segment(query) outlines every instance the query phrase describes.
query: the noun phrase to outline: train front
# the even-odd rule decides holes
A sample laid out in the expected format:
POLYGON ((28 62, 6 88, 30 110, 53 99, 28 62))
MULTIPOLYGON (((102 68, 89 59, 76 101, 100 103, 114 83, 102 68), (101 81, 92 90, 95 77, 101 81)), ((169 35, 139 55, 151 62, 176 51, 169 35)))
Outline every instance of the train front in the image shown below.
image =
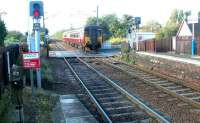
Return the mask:
POLYGON ((93 50, 98 50, 100 47, 101 49, 101 47, 103 40, 103 34, 102 29, 98 26, 88 26, 84 28, 84 50, 88 50, 86 49, 93 50))

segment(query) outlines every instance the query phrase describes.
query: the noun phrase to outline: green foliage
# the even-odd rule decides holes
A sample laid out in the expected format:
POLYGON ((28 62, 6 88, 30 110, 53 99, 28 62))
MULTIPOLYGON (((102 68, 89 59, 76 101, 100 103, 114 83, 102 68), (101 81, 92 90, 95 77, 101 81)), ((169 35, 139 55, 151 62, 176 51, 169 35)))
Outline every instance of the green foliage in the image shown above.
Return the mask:
POLYGON ((41 28, 40 35, 41 40, 44 41, 45 39, 45 35, 48 35, 48 31, 49 32, 47 28, 41 28))
POLYGON ((167 22, 166 26, 161 29, 156 35, 156 37, 157 39, 166 38, 173 36, 175 36, 177 32, 182 21, 185 20, 187 21, 188 16, 191 14, 191 11, 182 12, 184 11, 182 10, 174 9, 171 14, 169 20, 167 22))
POLYGON ((112 39, 111 37, 109 41, 113 44, 120 44, 118 43, 126 42, 126 38, 116 37, 118 38, 112 37, 112 39))
POLYGON ((88 19, 87 17, 86 25, 96 25, 96 17, 89 17, 88 19))
POLYGON ((130 52, 130 46, 127 42, 123 42, 121 45, 121 52, 122 54, 126 54, 130 52))
POLYGON ((43 32, 40 32, 40 40, 43 41, 44 41, 45 36, 45 32, 41 31, 43 32))
POLYGON ((14 43, 25 42, 26 40, 26 36, 21 33, 22 32, 16 31, 9 31, 5 39, 5 43, 8 44, 14 43))
POLYGON ((0 46, 4 46, 4 40, 7 34, 7 29, 6 31, 5 23, 4 22, 0 20, 0 46))
MULTIPOLYGON (((108 26, 109 22, 108 23, 109 20, 108 19, 112 16, 105 16, 101 18, 99 18, 99 26, 101 26, 103 30, 103 34, 104 40, 108 40, 111 36, 111 34, 109 30, 109 24, 108 26)), ((96 17, 89 17, 86 22, 86 25, 96 25, 96 17)))
POLYGON ((24 109, 26 113, 25 116, 25 122, 45 123, 52 123, 53 121, 52 117, 52 113, 53 109, 56 104, 58 100, 58 96, 48 91, 41 90, 37 90, 34 97, 32 99, 31 93, 31 89, 29 88, 25 88, 23 94, 24 105, 25 109, 24 109), (32 112, 37 112, 37 113, 32 115, 32 112))
MULTIPOLYGON (((100 18, 99 19, 99 25, 102 27, 104 32, 104 36, 105 40, 107 40, 111 37, 125 37, 127 32, 128 27, 132 24, 133 24, 133 20, 134 21, 132 16, 128 15, 123 15, 122 19, 118 18, 115 14, 112 14, 104 16, 100 18)), ((95 25, 96 23, 96 17, 89 17, 87 20, 86 25, 95 25)))
POLYGON ((122 54, 121 59, 123 61, 129 64, 135 64, 135 59, 133 59, 129 53, 124 53, 126 54, 122 54))
POLYGON ((5 91, 2 95, 1 99, 0 100, 0 123, 10 123, 11 121, 9 114, 10 111, 11 113, 11 108, 13 107, 11 101, 11 94, 9 90, 5 90, 5 91))
POLYGON ((128 28, 131 28, 129 27, 135 24, 135 22, 133 18, 134 17, 126 14, 124 15, 123 16, 120 22, 121 24, 120 33, 118 34, 122 37, 126 37, 126 35, 128 28))
POLYGON ((63 34, 64 30, 60 30, 62 31, 59 31, 55 33, 51 36, 51 38, 59 40, 62 40, 63 38, 63 34))
POLYGON ((167 26, 163 28, 159 31, 160 32, 156 34, 156 39, 168 38, 176 35, 177 32, 179 27, 178 25, 169 25, 171 26, 167 26))
MULTIPOLYGON (((43 76, 42 79, 48 82, 52 82, 53 79, 51 75, 52 71, 50 67, 50 64, 44 59, 41 60, 41 67, 42 65, 41 70, 43 76)), ((44 54, 46 54, 45 52, 44 54)))
POLYGON ((143 26, 142 26, 141 30, 144 32, 155 32, 155 33, 159 32, 162 26, 161 27, 161 23, 160 25, 157 21, 154 20, 152 20, 148 22, 143 26))

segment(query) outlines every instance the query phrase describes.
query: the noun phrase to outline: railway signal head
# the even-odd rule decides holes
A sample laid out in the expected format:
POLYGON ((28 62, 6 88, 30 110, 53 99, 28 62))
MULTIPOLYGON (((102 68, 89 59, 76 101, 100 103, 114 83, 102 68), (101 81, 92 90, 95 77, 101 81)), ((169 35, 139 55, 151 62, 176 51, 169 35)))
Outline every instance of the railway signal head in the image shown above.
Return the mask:
POLYGON ((133 32, 132 31, 131 28, 128 28, 128 32, 129 34, 133 32))
POLYGON ((43 8, 43 2, 41 1, 31 1, 29 5, 30 9, 30 16, 33 16, 34 19, 38 19, 42 16, 44 15, 43 8))
POLYGON ((141 17, 135 17, 135 21, 136 25, 142 24, 141 23, 141 17))

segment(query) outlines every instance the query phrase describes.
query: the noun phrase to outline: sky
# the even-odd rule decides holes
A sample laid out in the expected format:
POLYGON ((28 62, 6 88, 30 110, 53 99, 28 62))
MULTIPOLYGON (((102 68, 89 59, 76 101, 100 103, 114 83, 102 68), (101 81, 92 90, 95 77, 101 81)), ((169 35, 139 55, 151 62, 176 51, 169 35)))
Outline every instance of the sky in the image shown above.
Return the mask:
MULTIPOLYGON (((86 19, 91 16, 96 16, 96 12, 97 4, 99 7, 99 17, 109 14, 117 14, 119 18, 124 14, 128 14, 135 17, 140 15, 142 24, 144 24, 151 20, 155 20, 162 24, 165 24, 170 15, 170 14, 173 9, 182 9, 186 11, 190 9, 195 16, 200 9, 200 0, 42 0, 44 4, 45 20, 45 25, 49 30, 51 35, 52 34, 60 30, 67 29, 72 26, 73 27, 79 27, 84 26, 86 19)), ((32 25, 32 19, 29 15, 29 4, 30 0, 0 0, 0 13, 5 12, 7 13, 2 15, 2 18, 5 22, 8 30, 17 30, 23 32, 29 30, 32 25)))

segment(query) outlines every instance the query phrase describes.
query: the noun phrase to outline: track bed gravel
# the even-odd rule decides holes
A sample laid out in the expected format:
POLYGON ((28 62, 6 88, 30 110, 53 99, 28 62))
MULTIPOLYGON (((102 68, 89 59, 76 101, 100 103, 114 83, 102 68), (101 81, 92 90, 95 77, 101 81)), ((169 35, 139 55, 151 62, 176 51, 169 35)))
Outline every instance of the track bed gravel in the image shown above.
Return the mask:
POLYGON ((200 121, 200 110, 195 108, 184 102, 183 101, 176 98, 161 91, 154 87, 148 85, 126 74, 103 63, 99 61, 100 62, 98 62, 94 60, 93 61, 89 60, 90 65, 91 65, 113 80, 122 87, 125 88, 132 94, 137 93, 138 96, 149 105, 166 115, 171 119, 172 119, 172 122, 179 123, 199 123, 200 121))

